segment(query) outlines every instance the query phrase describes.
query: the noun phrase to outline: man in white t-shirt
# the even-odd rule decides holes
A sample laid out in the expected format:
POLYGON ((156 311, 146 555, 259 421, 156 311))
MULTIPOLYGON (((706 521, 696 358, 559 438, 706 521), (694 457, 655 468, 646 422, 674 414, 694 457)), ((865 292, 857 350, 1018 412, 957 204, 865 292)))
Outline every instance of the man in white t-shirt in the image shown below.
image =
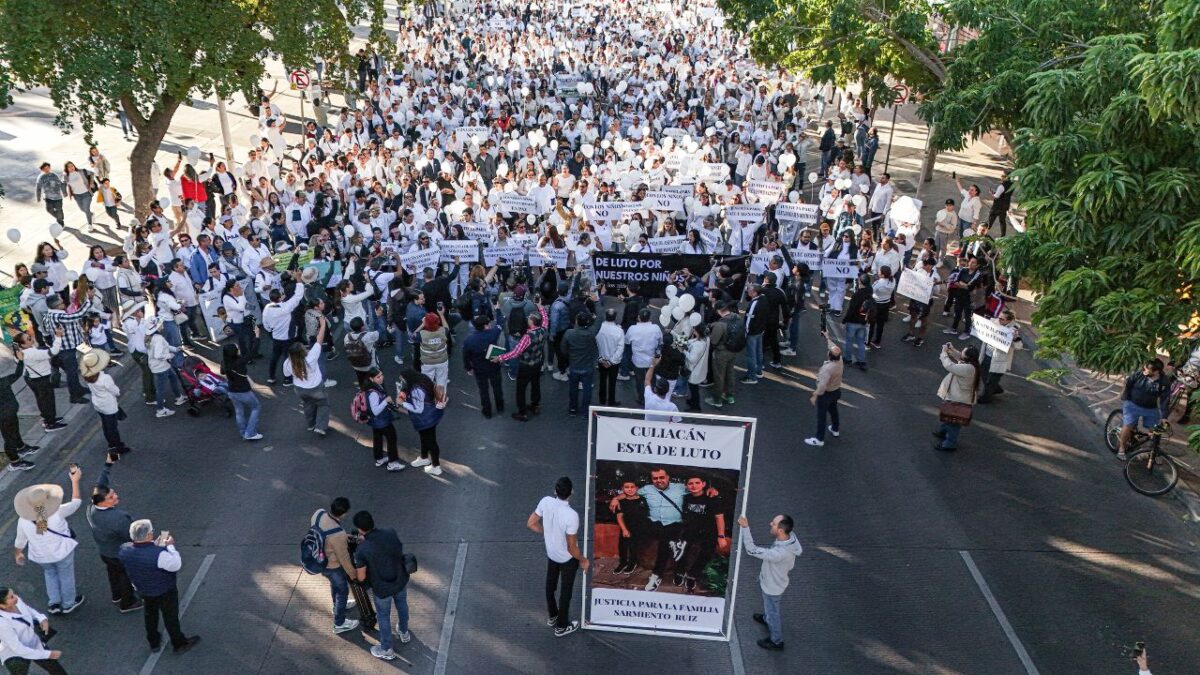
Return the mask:
POLYGON ((581 569, 586 572, 590 563, 579 549, 577 535, 579 527, 579 515, 568 503, 574 487, 570 478, 565 476, 556 480, 555 495, 543 497, 527 522, 527 527, 534 532, 543 533, 548 561, 546 580, 546 597, 548 612, 547 624, 554 627, 554 637, 561 637, 579 630, 579 621, 569 621, 569 606, 576 574, 581 569), (556 585, 559 591, 557 601, 555 594, 556 585))

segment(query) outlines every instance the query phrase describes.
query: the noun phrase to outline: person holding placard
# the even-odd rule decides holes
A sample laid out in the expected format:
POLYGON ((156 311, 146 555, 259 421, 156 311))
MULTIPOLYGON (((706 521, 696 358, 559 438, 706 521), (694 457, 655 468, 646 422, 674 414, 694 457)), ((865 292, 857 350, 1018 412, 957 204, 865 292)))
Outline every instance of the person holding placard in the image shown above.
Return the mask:
MULTIPOLYGON (((909 323, 909 329, 902 341, 911 343, 916 347, 922 346, 925 341, 925 336, 928 330, 930 309, 932 302, 932 295, 926 303, 911 297, 907 307, 908 315, 905 320, 909 323)), ((934 268, 934 260, 928 257, 923 259, 919 268, 905 271, 905 277, 910 274, 915 275, 924 275, 930 279, 934 287, 941 283, 934 268)))
POLYGON ((1010 370, 1015 351, 1024 347, 1015 323, 1015 315, 1012 310, 1003 309, 996 321, 1003 327, 1010 327, 1014 332, 1012 340, 1007 352, 985 342, 982 343, 983 353, 982 368, 986 374, 984 380, 982 393, 976 401, 980 404, 986 404, 991 402, 996 394, 1004 393, 1004 389, 1000 385, 1001 378, 1010 370))

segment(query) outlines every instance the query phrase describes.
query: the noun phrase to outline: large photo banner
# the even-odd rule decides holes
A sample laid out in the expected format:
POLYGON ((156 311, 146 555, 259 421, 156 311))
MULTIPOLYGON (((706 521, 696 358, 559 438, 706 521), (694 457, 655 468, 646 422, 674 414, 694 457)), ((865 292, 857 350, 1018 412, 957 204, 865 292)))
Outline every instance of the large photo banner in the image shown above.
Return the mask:
POLYGON ((743 509, 752 453, 754 419, 681 413, 674 421, 658 421, 633 411, 593 408, 586 541, 593 563, 584 577, 584 628, 632 632, 643 632, 712 639, 727 639, 736 591, 738 560, 736 517, 743 509))

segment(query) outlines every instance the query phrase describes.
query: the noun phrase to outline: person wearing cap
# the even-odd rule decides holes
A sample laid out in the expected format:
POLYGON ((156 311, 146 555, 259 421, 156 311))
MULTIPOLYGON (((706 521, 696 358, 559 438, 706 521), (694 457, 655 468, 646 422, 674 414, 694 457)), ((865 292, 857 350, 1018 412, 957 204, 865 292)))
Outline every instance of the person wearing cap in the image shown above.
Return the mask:
POLYGON ((77 593, 74 569, 74 553, 78 543, 66 519, 75 513, 81 505, 80 481, 82 474, 77 466, 72 465, 68 472, 72 487, 71 501, 63 503, 64 492, 61 486, 54 484, 40 484, 27 487, 18 492, 14 499, 14 507, 18 516, 16 536, 14 546, 14 562, 22 567, 27 559, 42 567, 48 598, 48 614, 68 614, 85 601, 85 595, 77 593))
POLYGON ((178 616, 179 602, 176 577, 182 566, 182 559, 175 547, 174 537, 165 532, 156 540, 152 522, 146 518, 130 523, 129 530, 130 541, 121 545, 118 556, 134 586, 143 597, 146 635, 151 651, 158 651, 161 647, 161 635, 158 629, 160 613, 176 655, 187 651, 200 641, 200 636, 188 637, 183 633, 178 616))
POLYGON ((49 348, 39 348, 32 336, 26 333, 18 333, 13 339, 14 353, 19 354, 24 366, 24 378, 33 394, 42 419, 42 426, 45 431, 50 432, 65 428, 62 418, 57 415, 56 400, 54 395, 53 376, 54 367, 51 359, 61 351, 61 332, 54 336, 49 348))
POLYGON ((107 352, 101 349, 93 349, 82 356, 79 361, 80 374, 90 390, 93 406, 101 419, 103 432, 110 452, 125 453, 131 449, 123 443, 119 432, 118 423, 123 414, 119 406, 120 390, 105 370, 109 366, 111 358, 107 352))
POLYGON ((42 670, 51 675, 66 675, 66 671, 59 662, 62 656, 61 650, 49 650, 45 645, 44 637, 53 634, 46 616, 29 606, 10 588, 0 586, 0 661, 9 673, 28 673, 31 664, 35 664, 42 670))
POLYGON ((167 407, 167 389, 170 388, 175 394, 175 405, 182 405, 187 402, 187 397, 183 394, 179 378, 171 363, 180 348, 170 344, 161 333, 162 319, 154 317, 145 321, 145 332, 149 340, 147 351, 147 364, 154 378, 157 408, 156 417, 162 418, 175 414, 174 410, 167 407))

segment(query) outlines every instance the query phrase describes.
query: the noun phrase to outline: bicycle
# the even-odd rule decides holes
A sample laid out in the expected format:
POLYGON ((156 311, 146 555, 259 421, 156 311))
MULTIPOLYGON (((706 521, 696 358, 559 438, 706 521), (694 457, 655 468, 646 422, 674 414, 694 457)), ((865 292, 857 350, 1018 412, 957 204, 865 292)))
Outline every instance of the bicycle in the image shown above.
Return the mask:
MULTIPOLYGON (((1170 433, 1170 423, 1164 420, 1160 422, 1148 432, 1137 430, 1127 449, 1128 458, 1124 468, 1125 479, 1135 491, 1148 496, 1160 496, 1174 488, 1178 481, 1179 471, 1175 459, 1161 450, 1161 439, 1170 433)), ((1111 435, 1106 433, 1106 440, 1111 435)))

